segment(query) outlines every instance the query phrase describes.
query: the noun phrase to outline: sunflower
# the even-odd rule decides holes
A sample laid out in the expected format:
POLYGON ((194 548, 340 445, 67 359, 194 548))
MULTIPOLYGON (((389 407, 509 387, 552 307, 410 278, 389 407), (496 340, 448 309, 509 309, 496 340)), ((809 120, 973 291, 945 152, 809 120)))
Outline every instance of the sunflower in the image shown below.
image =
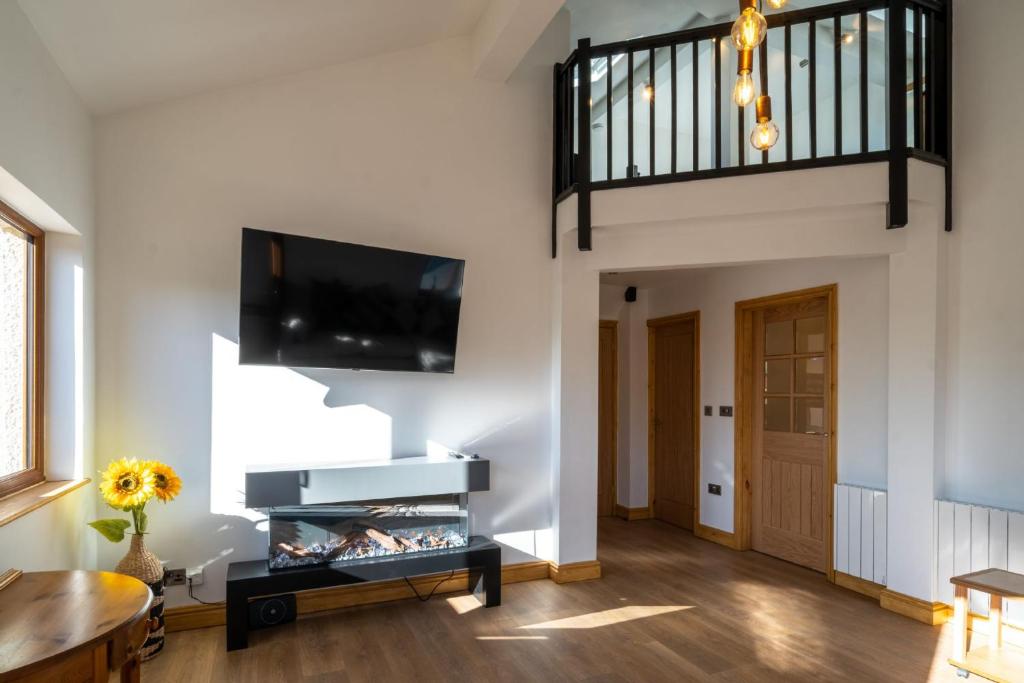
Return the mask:
POLYGON ((174 499, 182 489, 182 480, 171 467, 158 461, 151 461, 146 464, 146 468, 153 473, 155 484, 155 495, 163 502, 167 502, 174 499))
POLYGON ((100 488, 101 493, 105 501, 112 507, 123 509, 127 509, 141 506, 154 495, 155 487, 155 477, 152 471, 143 463, 134 458, 130 460, 123 458, 110 463, 103 473, 100 488))

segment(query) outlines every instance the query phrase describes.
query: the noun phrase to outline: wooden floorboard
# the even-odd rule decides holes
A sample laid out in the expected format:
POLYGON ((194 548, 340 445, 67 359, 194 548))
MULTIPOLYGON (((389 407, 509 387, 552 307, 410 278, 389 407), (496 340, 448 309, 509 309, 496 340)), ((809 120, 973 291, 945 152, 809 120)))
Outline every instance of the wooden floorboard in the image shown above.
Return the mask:
POLYGON ((876 601, 827 583, 822 575, 754 552, 736 552, 655 520, 629 521, 604 517, 599 524, 599 553, 603 579, 562 585, 545 580, 503 586, 503 606, 491 609, 478 608, 472 595, 458 594, 436 597, 427 603, 410 600, 314 614, 276 629, 252 632, 248 650, 225 652, 223 626, 169 634, 163 654, 143 666, 143 681, 345 682, 434 681, 579 681, 609 683, 636 681, 958 681, 948 663, 947 627, 929 627, 878 608, 876 601))

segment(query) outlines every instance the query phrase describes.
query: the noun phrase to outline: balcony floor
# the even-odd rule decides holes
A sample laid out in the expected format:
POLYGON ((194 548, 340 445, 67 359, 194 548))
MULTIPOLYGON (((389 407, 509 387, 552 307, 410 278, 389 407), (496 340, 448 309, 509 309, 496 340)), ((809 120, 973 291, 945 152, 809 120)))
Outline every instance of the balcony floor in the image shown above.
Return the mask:
POLYGON ((947 661, 949 627, 929 627, 880 609, 876 602, 827 583, 821 575, 754 552, 737 553, 660 522, 601 519, 599 526, 599 556, 604 572, 603 580, 560 585, 543 580, 504 586, 503 607, 473 610, 475 599, 462 593, 435 597, 425 604, 410 600, 310 615, 284 627, 251 633, 249 650, 225 653, 223 626, 169 634, 164 652, 142 669, 146 681, 476 681, 767 681, 771 680, 958 681, 947 661))

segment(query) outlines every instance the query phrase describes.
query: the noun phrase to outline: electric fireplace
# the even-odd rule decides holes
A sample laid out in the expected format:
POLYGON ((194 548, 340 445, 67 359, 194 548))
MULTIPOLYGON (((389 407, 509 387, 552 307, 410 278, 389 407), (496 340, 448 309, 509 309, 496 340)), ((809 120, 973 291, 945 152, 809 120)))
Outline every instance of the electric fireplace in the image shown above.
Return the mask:
POLYGON ((453 454, 445 458, 424 457, 294 469, 273 466, 249 470, 246 475, 246 507, 265 509, 269 520, 268 565, 273 570, 325 564, 345 563, 417 553, 442 552, 468 547, 470 541, 468 493, 489 489, 489 461, 480 458, 453 454))
POLYGON ((467 494, 448 494, 442 495, 400 498, 383 501, 363 501, 339 504, 275 507, 269 509, 269 568, 276 569, 427 551, 466 547, 469 538, 467 494))

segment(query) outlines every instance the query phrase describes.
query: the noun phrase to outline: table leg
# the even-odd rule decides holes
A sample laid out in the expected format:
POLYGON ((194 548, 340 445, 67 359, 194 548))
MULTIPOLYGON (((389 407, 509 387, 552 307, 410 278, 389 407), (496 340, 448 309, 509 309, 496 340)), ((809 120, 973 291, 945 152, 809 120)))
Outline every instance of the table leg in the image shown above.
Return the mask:
POLYGON ((239 590, 234 588, 229 584, 227 593, 226 608, 226 635, 228 651, 248 648, 248 600, 246 595, 239 590))
POLYGON ((955 589, 953 632, 953 643, 952 658, 954 662, 962 663, 966 658, 967 646, 968 588, 956 584, 955 589))
POLYGON ((135 656, 127 660, 122 666, 120 672, 120 679, 121 683, 140 683, 141 665, 140 655, 136 654, 135 656))
POLYGON ((1003 600, 1001 596, 992 594, 990 598, 989 625, 990 648, 997 648, 1002 646, 1002 610, 1003 600))

